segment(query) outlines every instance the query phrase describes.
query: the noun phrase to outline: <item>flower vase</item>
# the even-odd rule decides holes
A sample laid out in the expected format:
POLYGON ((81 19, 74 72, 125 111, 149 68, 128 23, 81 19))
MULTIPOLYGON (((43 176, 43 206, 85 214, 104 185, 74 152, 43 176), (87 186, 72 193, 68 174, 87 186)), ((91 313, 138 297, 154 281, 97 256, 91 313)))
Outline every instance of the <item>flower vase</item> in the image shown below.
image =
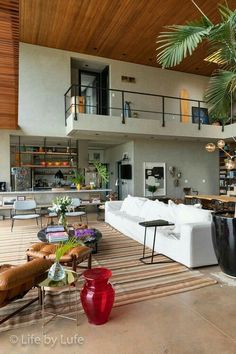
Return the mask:
POLYGON ((56 260, 50 268, 48 272, 48 278, 54 281, 59 281, 65 278, 65 271, 63 266, 57 261, 56 260))
POLYGON ((112 274, 111 270, 104 268, 92 268, 94 269, 89 269, 84 272, 83 275, 85 279, 85 283, 80 295, 82 305, 90 323, 92 324, 99 325, 103 324, 107 322, 114 302, 115 293, 113 287, 108 281, 112 274))
POLYGON ((67 221, 66 217, 64 213, 61 213, 59 218, 58 222, 61 226, 62 224, 66 231, 67 227, 67 221))

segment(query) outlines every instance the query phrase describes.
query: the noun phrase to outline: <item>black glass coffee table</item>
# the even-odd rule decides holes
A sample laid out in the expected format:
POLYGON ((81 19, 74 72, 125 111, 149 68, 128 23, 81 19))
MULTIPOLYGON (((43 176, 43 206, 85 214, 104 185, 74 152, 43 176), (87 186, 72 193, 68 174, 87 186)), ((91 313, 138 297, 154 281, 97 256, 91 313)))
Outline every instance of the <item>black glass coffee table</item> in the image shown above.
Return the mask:
MULTIPOLYGON (((93 228, 89 228, 88 230, 92 230, 92 234, 88 233, 86 236, 86 229, 84 229, 84 235, 77 237, 79 241, 80 239, 86 246, 91 248, 93 249, 92 253, 97 253, 98 249, 98 243, 101 239, 102 237, 102 233, 97 229, 93 228)), ((37 235, 38 239, 42 242, 49 243, 48 239, 46 235, 46 228, 44 228, 40 230, 37 235)), ((69 233, 69 238, 71 237, 75 237, 75 230, 71 230, 70 228, 69 233)))

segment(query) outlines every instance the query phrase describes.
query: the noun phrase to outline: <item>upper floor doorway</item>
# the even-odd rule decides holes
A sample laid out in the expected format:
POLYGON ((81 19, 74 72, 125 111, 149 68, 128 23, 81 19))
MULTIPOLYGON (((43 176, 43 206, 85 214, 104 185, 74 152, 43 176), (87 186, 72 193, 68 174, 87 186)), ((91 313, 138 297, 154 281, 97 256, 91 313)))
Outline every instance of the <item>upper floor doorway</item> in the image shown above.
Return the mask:
POLYGON ((71 65, 71 83, 77 85, 75 89, 74 95, 79 96, 79 100, 83 107, 83 113, 103 115, 109 115, 109 66, 104 65, 91 62, 86 63, 73 59, 72 58, 71 65))

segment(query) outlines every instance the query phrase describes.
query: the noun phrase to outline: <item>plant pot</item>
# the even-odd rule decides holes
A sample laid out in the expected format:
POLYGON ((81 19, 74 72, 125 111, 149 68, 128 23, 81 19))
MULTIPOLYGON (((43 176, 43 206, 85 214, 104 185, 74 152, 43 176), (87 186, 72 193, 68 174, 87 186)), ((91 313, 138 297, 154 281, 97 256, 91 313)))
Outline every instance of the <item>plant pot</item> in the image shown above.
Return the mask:
POLYGON ((48 272, 48 278, 54 281, 60 281, 65 278, 65 271, 63 267, 60 263, 56 261, 50 268, 48 272))
POLYGON ((67 225, 67 219, 64 213, 61 213, 59 218, 58 223, 59 225, 63 225, 63 226, 65 229, 66 231, 67 225))
POLYGON ((234 217, 234 213, 229 213, 217 212, 213 214, 212 237, 213 244, 217 259, 220 267, 223 272, 227 275, 232 277, 236 277, 236 218, 234 217))
POLYGON ((82 305, 90 323, 92 324, 99 325, 103 324, 107 322, 114 302, 115 293, 113 287, 108 281, 112 274, 112 272, 105 268, 94 268, 88 270, 83 273, 85 280, 85 284, 80 294, 81 300, 82 305))

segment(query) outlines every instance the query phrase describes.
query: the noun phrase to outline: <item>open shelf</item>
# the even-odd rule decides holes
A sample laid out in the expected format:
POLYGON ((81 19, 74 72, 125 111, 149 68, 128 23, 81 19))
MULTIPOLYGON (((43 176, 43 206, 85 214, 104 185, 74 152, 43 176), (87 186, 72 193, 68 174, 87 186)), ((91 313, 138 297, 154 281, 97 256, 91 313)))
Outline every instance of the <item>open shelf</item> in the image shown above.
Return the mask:
POLYGON ((77 156, 77 154, 73 152, 74 153, 70 153, 56 152, 42 152, 26 151, 23 151, 19 152, 20 154, 35 155, 44 155, 61 156, 77 156))
POLYGON ((24 165, 19 166, 21 167, 37 168, 41 168, 45 169, 52 168, 56 169, 61 168, 74 169, 77 167, 75 166, 61 166, 63 165, 54 166, 56 165, 52 166, 47 166, 49 165, 44 166, 40 165, 35 165, 28 164, 24 165))

